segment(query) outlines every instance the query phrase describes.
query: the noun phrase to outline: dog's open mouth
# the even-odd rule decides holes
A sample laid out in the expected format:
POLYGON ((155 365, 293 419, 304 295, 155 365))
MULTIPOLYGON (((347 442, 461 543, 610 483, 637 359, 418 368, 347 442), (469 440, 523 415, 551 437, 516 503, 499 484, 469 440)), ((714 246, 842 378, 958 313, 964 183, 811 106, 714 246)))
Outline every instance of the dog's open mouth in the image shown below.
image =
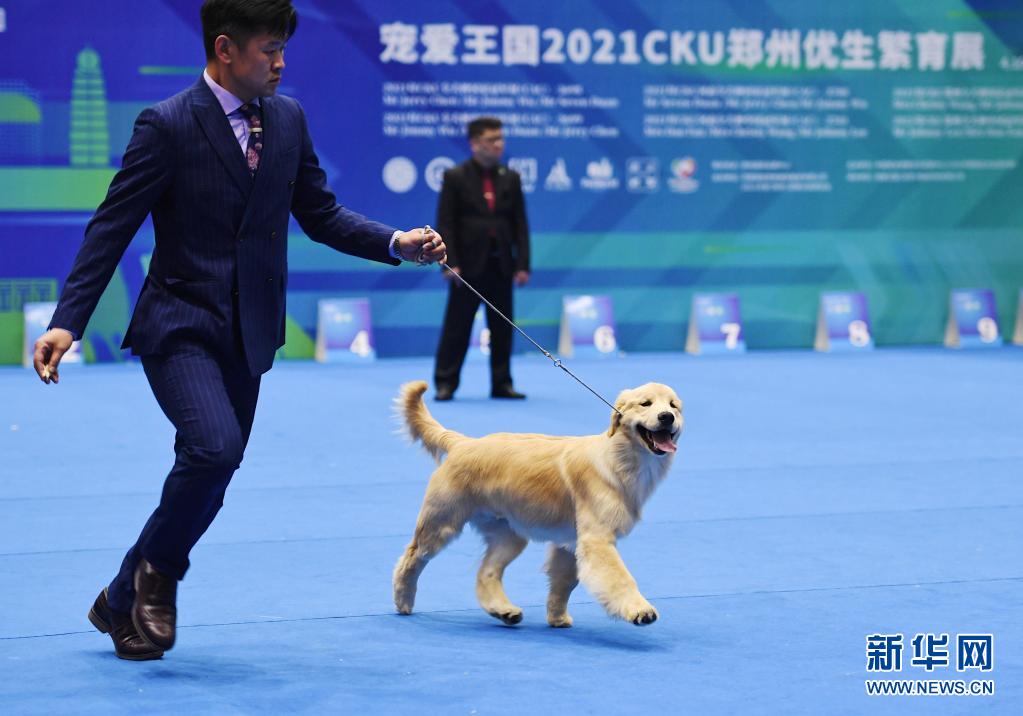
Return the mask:
POLYGON ((676 452, 676 446, 673 440, 673 435, 669 430, 651 431, 641 425, 637 425, 637 431, 646 444, 649 450, 655 454, 660 455, 676 452))

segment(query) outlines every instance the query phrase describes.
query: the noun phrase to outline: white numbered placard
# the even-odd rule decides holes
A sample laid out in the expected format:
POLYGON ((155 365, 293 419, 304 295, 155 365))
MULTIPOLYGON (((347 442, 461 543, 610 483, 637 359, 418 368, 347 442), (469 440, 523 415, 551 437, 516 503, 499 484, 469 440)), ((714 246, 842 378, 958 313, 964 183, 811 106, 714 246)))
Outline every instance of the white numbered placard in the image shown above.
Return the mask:
POLYGON ((820 297, 817 325, 814 347, 819 351, 851 351, 871 349, 874 345, 865 295, 861 292, 823 292, 820 297))
POLYGON ((698 293, 693 295, 685 348, 686 352, 695 355, 707 353, 742 353, 746 350, 741 317, 739 299, 736 293, 698 293))
POLYGON ((472 362, 489 360, 490 352, 490 329, 487 327, 485 317, 485 309, 481 305, 475 313, 467 357, 468 361, 472 362))
POLYGON ((1023 345, 1023 288, 1020 288, 1017 304, 1017 310, 1015 328, 1013 336, 1013 343, 1017 345, 1023 345))
POLYGON ((611 297, 605 295, 595 296, 563 296, 563 309, 560 329, 558 353, 563 357, 598 356, 613 356, 619 354, 611 297))
POLYGON ((951 292, 950 299, 949 315, 944 343, 947 347, 961 348, 998 347, 1002 341, 999 328, 994 293, 989 289, 956 289, 951 292))
POLYGON ((322 299, 318 301, 317 335, 315 357, 318 362, 357 362, 373 360, 376 356, 372 330, 369 299, 364 298, 342 298, 338 299, 322 299))

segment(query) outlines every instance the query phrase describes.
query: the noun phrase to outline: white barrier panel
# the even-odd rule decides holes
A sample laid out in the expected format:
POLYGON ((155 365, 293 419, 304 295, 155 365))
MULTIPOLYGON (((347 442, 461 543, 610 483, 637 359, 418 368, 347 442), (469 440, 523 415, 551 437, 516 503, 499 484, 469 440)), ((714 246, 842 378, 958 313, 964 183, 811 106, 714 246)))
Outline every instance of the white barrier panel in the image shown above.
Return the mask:
POLYGON ((376 356, 372 330, 369 299, 364 298, 346 298, 342 299, 322 299, 318 301, 318 313, 315 357, 318 362, 358 362, 374 360, 376 356))
POLYGON ((490 331, 486 324, 484 307, 480 306, 477 310, 474 317, 469 347, 466 360, 470 362, 474 362, 489 361, 490 351, 490 331))
POLYGON ((1002 343, 997 318, 995 299, 991 289, 956 289, 951 292, 949 314, 944 342, 945 346, 953 348, 997 347, 1002 343))
POLYGON ((868 350, 874 347, 865 294, 861 292, 822 292, 820 298, 814 349, 822 352, 868 350))
POLYGON ((1017 345, 1023 345, 1023 288, 1021 288, 1019 292, 1017 307, 1017 314, 1013 339, 1013 343, 1017 345))
POLYGON ((736 293, 698 293, 693 295, 685 351, 694 355, 710 353, 743 353, 746 349, 742 328, 739 300, 736 293))
POLYGON ((610 356, 618 354, 612 302, 609 296, 564 296, 559 339, 558 354, 562 357, 610 356))

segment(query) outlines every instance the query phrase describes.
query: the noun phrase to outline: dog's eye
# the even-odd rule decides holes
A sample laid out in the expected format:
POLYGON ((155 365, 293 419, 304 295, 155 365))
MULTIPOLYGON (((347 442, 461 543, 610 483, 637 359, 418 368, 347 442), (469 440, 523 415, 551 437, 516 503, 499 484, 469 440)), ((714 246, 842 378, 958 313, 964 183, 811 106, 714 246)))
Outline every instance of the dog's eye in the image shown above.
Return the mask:
POLYGON ((679 405, 675 403, 677 402, 671 401, 669 406, 675 409, 679 409, 679 405))
POLYGON ((648 400, 646 400, 640 403, 641 408, 642 407, 649 407, 652 405, 652 401, 648 400))

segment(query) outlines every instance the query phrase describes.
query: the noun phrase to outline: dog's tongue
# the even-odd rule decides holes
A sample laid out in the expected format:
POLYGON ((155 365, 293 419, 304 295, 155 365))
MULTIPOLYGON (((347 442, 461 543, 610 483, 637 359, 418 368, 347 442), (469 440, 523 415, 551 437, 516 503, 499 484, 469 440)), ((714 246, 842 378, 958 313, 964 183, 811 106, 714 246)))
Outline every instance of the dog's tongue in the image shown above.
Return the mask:
POLYGON ((651 437, 654 443, 655 447, 663 451, 672 453, 676 452, 676 446, 671 439, 671 433, 668 431, 651 432, 651 437))

